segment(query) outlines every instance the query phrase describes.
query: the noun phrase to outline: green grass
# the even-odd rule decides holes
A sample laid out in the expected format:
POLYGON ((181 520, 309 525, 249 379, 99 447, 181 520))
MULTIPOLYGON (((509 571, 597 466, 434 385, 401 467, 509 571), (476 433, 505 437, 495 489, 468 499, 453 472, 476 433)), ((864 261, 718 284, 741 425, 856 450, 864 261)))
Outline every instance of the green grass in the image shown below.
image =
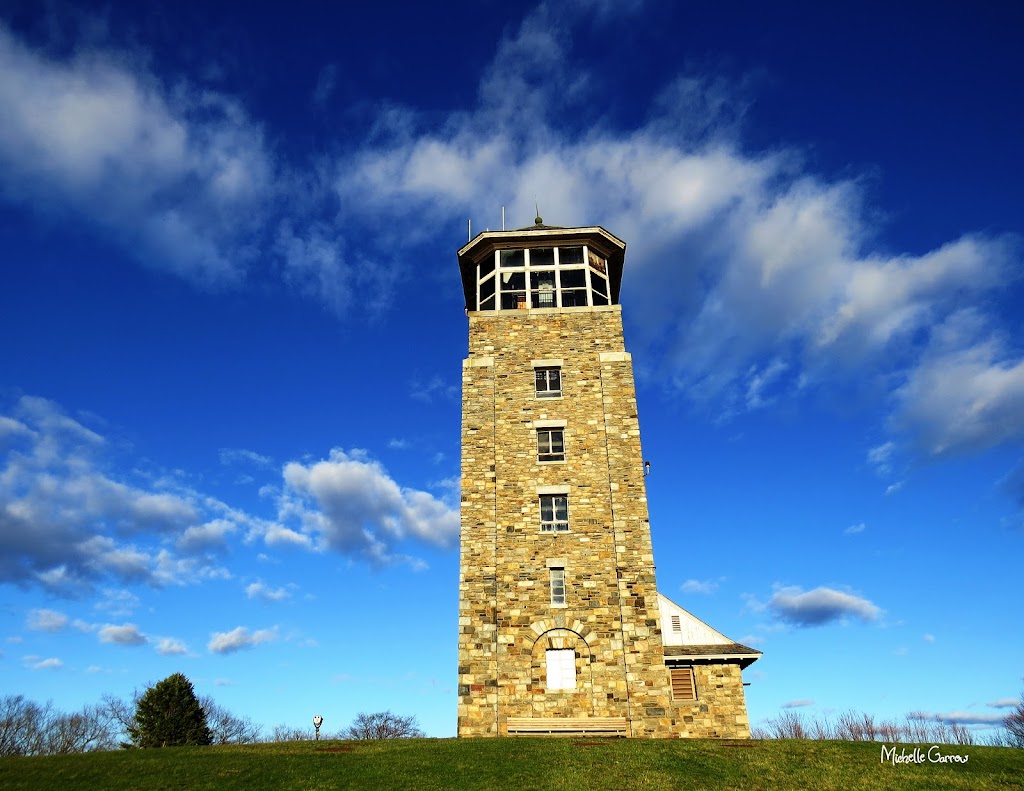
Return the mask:
POLYGON ((66 791, 77 789, 312 789, 417 789, 495 789, 572 791, 634 789, 889 789, 1024 789, 1024 749, 941 745, 941 753, 968 755, 967 764, 882 764, 880 744, 830 741, 760 741, 548 739, 467 739, 425 739, 366 742, 325 741, 195 748, 174 748, 61 756, 0 759, 0 788, 66 791))

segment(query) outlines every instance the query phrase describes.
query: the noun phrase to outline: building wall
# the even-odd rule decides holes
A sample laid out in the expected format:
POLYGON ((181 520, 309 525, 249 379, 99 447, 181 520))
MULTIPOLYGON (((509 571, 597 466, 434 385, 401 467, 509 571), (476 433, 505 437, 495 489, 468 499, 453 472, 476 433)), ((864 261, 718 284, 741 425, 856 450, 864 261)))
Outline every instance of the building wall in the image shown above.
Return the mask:
POLYGON ((697 700, 692 703, 675 703, 669 708, 670 730, 673 735, 683 738, 718 738, 745 739, 750 737, 750 732, 740 666, 736 664, 695 664, 693 669, 697 700))
POLYGON ((673 736, 668 672, 664 664, 631 359, 624 349, 620 306, 469 314, 469 355, 463 367, 462 531, 460 565, 459 656, 459 735, 466 736, 500 735, 509 716, 620 716, 629 718, 633 736, 673 736), (568 486, 570 531, 556 534, 541 533, 538 488, 568 486), (576 651, 577 690, 568 692, 545 689, 544 652, 554 646, 576 651), (538 463, 534 421, 565 420, 566 462, 538 463), (533 360, 561 359, 563 398, 536 399, 533 360), (547 576, 553 563, 566 568, 566 607, 552 607, 547 576))

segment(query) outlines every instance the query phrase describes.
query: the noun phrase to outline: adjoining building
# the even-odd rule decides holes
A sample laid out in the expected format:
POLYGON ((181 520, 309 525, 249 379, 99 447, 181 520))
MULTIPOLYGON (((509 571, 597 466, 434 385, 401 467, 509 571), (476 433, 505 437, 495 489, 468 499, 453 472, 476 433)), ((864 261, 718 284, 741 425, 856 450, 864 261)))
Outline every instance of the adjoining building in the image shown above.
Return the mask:
POLYGON ((725 637, 658 592, 647 505, 645 478, 631 357, 625 349, 619 295, 626 244, 601 227, 564 228, 545 226, 538 217, 536 225, 521 230, 481 232, 458 252, 469 322, 469 353, 463 364, 458 736, 585 733, 639 737, 750 737, 741 671, 762 654, 725 637))

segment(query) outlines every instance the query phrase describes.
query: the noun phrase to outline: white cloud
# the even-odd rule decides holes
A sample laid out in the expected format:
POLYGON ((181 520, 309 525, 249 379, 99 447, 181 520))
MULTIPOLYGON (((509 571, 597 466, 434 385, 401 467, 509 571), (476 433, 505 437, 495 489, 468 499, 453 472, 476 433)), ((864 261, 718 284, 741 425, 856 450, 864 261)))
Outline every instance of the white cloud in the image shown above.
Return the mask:
MULTIPOLYGON (((513 223, 532 219, 537 196, 549 222, 567 225, 600 222, 630 242, 625 287, 640 344, 649 344, 652 367, 685 397, 711 404, 724 416, 767 406, 815 388, 863 390, 895 408, 888 426, 898 441, 924 454, 953 454, 1020 440, 1024 430, 1020 405, 1024 367, 1017 338, 1001 338, 999 316, 988 307, 1014 269, 1017 252, 1008 240, 978 232, 915 253, 881 249, 874 212, 857 179, 831 180, 810 172, 798 151, 752 153, 742 148, 743 87, 685 75, 655 91, 646 123, 629 130, 610 127, 594 110, 603 87, 568 58, 576 24, 608 24, 621 10, 609 4, 540 4, 503 38, 480 81, 477 105, 429 115, 398 107, 380 108, 378 123, 362 144, 331 162, 290 170, 276 162, 257 125, 236 100, 179 81, 171 88, 146 71, 144 57, 82 49, 62 61, 27 47, 0 26, 0 103, 10 110, 0 136, 0 187, 9 198, 43 210, 61 205, 116 234, 143 259, 198 279, 230 282, 246 275, 255 250, 272 251, 283 280, 340 314, 355 304, 380 306, 401 257, 390 229, 400 227, 409 245, 500 199, 513 223), (385 260, 346 241, 339 216, 354 227, 372 217, 374 245, 389 251, 385 260), (978 325, 972 334, 948 329, 966 314, 978 325), (343 211, 312 211, 334 198, 343 211)), ((451 391, 445 383, 431 380, 413 385, 413 397, 429 399, 451 391)), ((332 91, 336 72, 328 65, 320 77, 314 101, 325 101, 332 91)))
MULTIPOLYGON (((181 549, 194 554, 203 549, 221 548, 239 523, 251 527, 255 520, 212 499, 187 489, 161 490, 117 480, 107 471, 104 456, 108 444, 104 437, 65 414, 57 405, 44 399, 26 396, 19 399, 8 422, 25 426, 25 430, 9 433, 0 465, 0 581, 40 585, 58 594, 76 594, 104 579, 154 585, 180 584, 224 574, 203 557, 178 558, 166 547, 175 537, 181 549)), ((129 594, 121 593, 121 607, 131 609, 129 594)), ((160 486, 174 486, 173 481, 162 481, 160 486)))
POLYGON ((367 278, 374 271, 370 268, 356 272, 342 257, 343 240, 338 231, 323 223, 296 232, 291 222, 284 222, 279 230, 274 249, 284 262, 283 275, 286 282, 300 293, 319 298, 337 315, 341 316, 351 304, 354 282, 359 274, 367 278))
POLYGON ((168 656, 177 655, 187 655, 188 651, 186 644, 180 640, 173 638, 160 638, 157 642, 156 649, 157 653, 168 656))
POLYGON ((713 580, 703 581, 692 579, 687 579, 681 586, 681 592, 688 593, 710 594, 717 590, 719 583, 713 580))
POLYGON ((810 699, 797 699, 788 701, 781 704, 781 708, 788 709, 794 708, 807 707, 815 705, 815 701, 810 699))
POLYGON ((927 633, 922 635, 923 640, 929 643, 934 643, 936 639, 934 635, 927 633))
POLYGON ((219 449, 219 457, 220 463, 226 466, 238 464, 246 464, 259 467, 269 467, 273 460, 269 457, 248 449, 226 448, 219 449))
POLYGON ((104 589, 101 593, 103 597, 93 605, 98 610, 108 612, 112 617, 127 616, 136 609, 140 603, 139 597, 127 590, 104 589))
POLYGON ((98 634, 100 642, 126 646, 137 646, 144 645, 149 642, 148 638, 140 632, 137 624, 128 623, 121 625, 107 624, 101 627, 98 634))
POLYGON ((459 391, 457 386, 446 383, 442 377, 435 375, 425 382, 418 379, 412 381, 410 394, 412 398, 429 403, 438 398, 454 399, 458 396, 459 391))
POLYGON ((909 719, 914 719, 939 722, 950 724, 971 725, 999 725, 1006 715, 955 711, 946 713, 932 713, 920 711, 915 711, 907 715, 909 719))
POLYGON ((272 184, 273 165, 260 131, 234 100, 180 82, 170 89, 147 72, 140 57, 84 48, 62 61, 25 46, 0 25, 0 103, 7 109, 0 135, 0 188, 9 197, 46 212, 71 209, 114 234, 143 260, 205 282, 237 281, 244 272, 249 235, 272 184))
POLYGON ((28 625, 29 630, 52 632, 62 631, 70 622, 69 616, 53 610, 45 609, 34 609, 29 612, 28 625))
MULTIPOLYGON (((711 404, 724 415, 767 406, 819 387, 845 396, 851 390, 896 408, 875 466, 888 473, 896 439, 929 453, 949 453, 1020 440, 1024 362, 1018 354, 960 339, 942 359, 931 360, 928 350, 943 323, 964 310, 982 310, 1013 273, 1016 253, 1010 240, 980 233, 964 235, 925 251, 891 251, 878 244, 877 212, 865 204, 865 189, 857 179, 831 180, 808 171, 798 151, 751 153, 742 149, 734 122, 692 127, 695 102, 720 119, 737 118, 743 113, 730 105, 742 91, 684 77, 651 106, 649 122, 631 130, 612 129, 596 119, 583 133, 564 132, 552 122, 553 113, 585 112, 601 88, 571 66, 563 51, 571 45, 573 14, 543 3, 504 39, 481 82, 479 103, 467 111, 450 113, 436 124, 407 110, 387 116, 398 120, 355 154, 335 161, 334 191, 355 215, 399 221, 416 215, 420 226, 442 226, 501 200, 513 227, 532 219, 537 195, 547 222, 562 225, 601 223, 629 241, 630 251, 624 285, 635 321, 634 335, 648 350, 653 368, 685 397, 711 404), (956 372, 965 374, 966 391, 955 392, 956 372)), ((414 387, 416 398, 431 398, 430 382, 414 387)), ((988 312, 982 321, 998 325, 997 314, 988 312)))
POLYGON ((1019 698, 1006 697, 986 704, 987 706, 995 708, 1014 708, 1023 701, 1019 698))
POLYGON ((267 629, 251 632, 248 628, 239 626, 229 632, 217 633, 212 635, 207 647, 212 653, 223 654, 233 653, 240 650, 252 648, 261 644, 275 640, 277 636, 276 629, 267 629))
POLYGON ((323 68, 318 77, 317 82, 312 95, 312 103, 319 107, 325 106, 334 90, 337 78, 337 65, 332 62, 323 68))
POLYGON ((892 441, 888 441, 868 450, 867 457, 868 462, 875 467, 879 474, 886 475, 892 471, 891 463, 892 457, 896 449, 896 443, 892 441))
POLYGON ((188 528, 181 535, 176 542, 177 550, 187 554, 192 554, 225 548, 229 536, 238 530, 237 524, 225 519, 215 519, 200 525, 195 525, 188 528))
POLYGON ((36 662, 31 666, 33 670, 50 669, 59 669, 63 667, 64 663, 58 658, 48 658, 43 660, 36 662))
POLYGON ((368 459, 364 452, 334 449, 328 459, 307 465, 296 461, 286 464, 284 471, 285 490, 279 500, 279 522, 297 521, 301 528, 301 534, 280 527, 267 540, 298 540, 299 535, 307 537, 319 549, 331 549, 345 554, 358 555, 380 562, 389 562, 398 558, 393 551, 394 545, 409 537, 442 546, 450 546, 458 537, 459 519, 458 512, 427 492, 402 487, 392 479, 378 462, 368 459))
POLYGON ((797 626, 808 627, 818 626, 852 617, 868 622, 876 620, 881 614, 881 609, 868 600, 851 594, 825 587, 819 587, 806 592, 796 585, 777 589, 766 606, 780 619, 797 626))
POLYGON ((896 393, 900 405, 893 419, 894 425, 914 438, 928 455, 939 456, 984 450, 1005 442, 1024 440, 1024 360, 1011 354, 997 337, 980 339, 963 346, 956 342, 961 339, 958 326, 964 318, 958 315, 943 327, 954 337, 942 339, 909 376, 906 382, 896 393))
POLYGON ((853 535, 858 534, 864 531, 867 527, 865 523, 861 522, 850 526, 846 528, 843 532, 847 535, 853 535))
POLYGON ((291 597, 292 593, 290 589, 295 586, 289 586, 276 588, 272 588, 266 585, 262 581, 258 581, 250 584, 246 588, 246 594, 249 599, 259 599, 268 602, 277 602, 282 601, 291 597))
POLYGON ((0 438, 14 437, 15 435, 28 436, 33 436, 35 433, 24 424, 22 422, 6 416, 0 416, 0 438))
MULTIPOLYGON (((71 55, 57 58, 45 49, 28 46, 0 21, 0 104, 6 111, 0 134, 0 196, 43 215, 72 216, 94 227, 142 265, 161 268, 203 285, 236 286, 271 271, 339 315, 349 303, 352 287, 373 285, 373 297, 359 303, 372 311, 384 304, 392 273, 368 260, 351 267, 340 257, 344 244, 334 212, 325 209, 316 163, 304 163, 306 173, 285 166, 267 143, 261 126, 237 99, 178 76, 164 81, 151 71, 152 59, 147 52, 115 50, 94 37, 90 44, 71 42, 71 55)), ((329 92, 329 79, 321 89, 329 92)))
POLYGON ((313 540, 310 536, 277 524, 271 524, 262 531, 262 535, 266 543, 271 546, 290 545, 299 548, 310 550, 315 550, 315 545, 313 540))

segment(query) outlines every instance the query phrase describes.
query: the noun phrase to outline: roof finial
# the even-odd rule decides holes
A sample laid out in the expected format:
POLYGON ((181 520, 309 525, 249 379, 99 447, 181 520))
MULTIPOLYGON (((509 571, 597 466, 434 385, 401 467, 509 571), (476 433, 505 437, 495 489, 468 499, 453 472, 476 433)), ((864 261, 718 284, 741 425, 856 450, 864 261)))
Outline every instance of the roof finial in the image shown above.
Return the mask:
POLYGON ((535 224, 539 226, 543 225, 543 220, 540 214, 539 210, 539 206, 535 200, 535 207, 536 211, 535 224))

